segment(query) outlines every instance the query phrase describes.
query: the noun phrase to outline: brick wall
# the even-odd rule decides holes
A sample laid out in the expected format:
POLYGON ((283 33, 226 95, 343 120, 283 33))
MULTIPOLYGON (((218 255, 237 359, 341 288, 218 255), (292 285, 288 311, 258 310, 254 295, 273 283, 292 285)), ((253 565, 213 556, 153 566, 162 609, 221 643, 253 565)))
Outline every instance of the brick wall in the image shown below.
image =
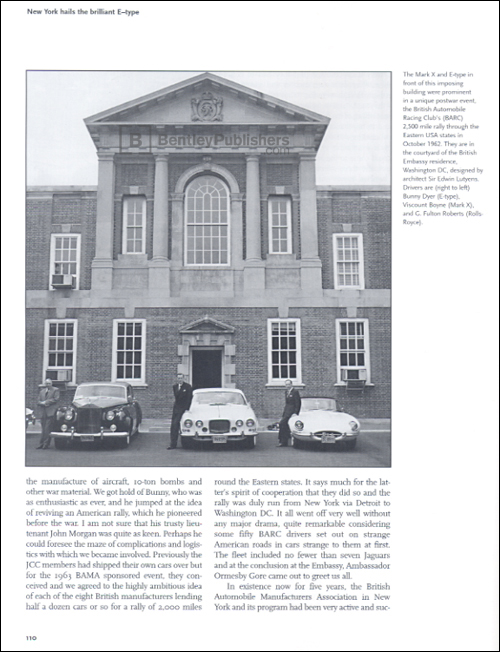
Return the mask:
MULTIPOLYGON (((164 417, 169 416, 173 405, 172 387, 180 360, 177 349, 181 341, 180 329, 208 314, 210 318, 229 324, 235 329, 233 340, 237 351, 233 361, 236 367, 235 383, 245 394, 259 417, 279 418, 283 408, 283 388, 266 388, 268 380, 267 339, 267 319, 279 316, 275 308, 201 308, 173 308, 144 309, 136 311, 135 319, 146 319, 146 388, 137 388, 135 393, 140 401, 145 417, 164 417)), ((358 310, 357 318, 369 318, 371 373, 372 387, 367 387, 363 394, 354 394, 336 386, 336 344, 335 319, 347 316, 343 309, 291 309, 289 318, 301 318, 302 350, 302 378, 305 388, 301 391, 304 396, 335 396, 347 411, 358 417, 390 417, 390 315, 387 309, 374 308, 358 310)), ((124 318, 122 309, 68 309, 66 318, 78 320, 77 362, 76 379, 78 383, 90 381, 110 381, 112 374, 112 343, 113 319, 124 318)), ((43 342, 44 320, 56 316, 54 310, 30 310, 27 318, 26 351, 27 405, 34 405, 43 373, 43 342)))
POLYGON ((55 311, 47 309, 31 309, 27 311, 25 323, 25 382, 26 406, 32 409, 36 409, 39 387, 43 380, 43 349, 44 327, 44 320, 55 316, 55 311))
POLYGON ((50 241, 50 236, 52 228, 52 201, 45 199, 28 199, 26 213, 26 290, 35 290, 48 289, 49 285, 50 241))
POLYGON ((319 254, 322 261, 323 288, 334 288, 333 249, 333 234, 344 232, 343 224, 351 225, 351 232, 363 234, 365 289, 389 289, 391 285, 391 211, 390 198, 384 193, 357 192, 341 193, 333 192, 329 193, 321 192, 318 198, 318 218, 319 254))
POLYGON ((50 283, 50 254, 51 234, 56 233, 81 234, 80 269, 80 289, 90 289, 91 277, 91 262, 95 254, 95 235, 96 191, 85 191, 87 192, 46 193, 44 198, 28 196, 26 210, 26 290, 48 290, 50 283))
POLYGON ((356 319, 369 319, 369 334, 371 377, 372 387, 366 387, 363 393, 348 391, 342 386, 337 386, 336 334, 335 327, 336 319, 347 318, 347 310, 338 308, 324 309, 309 308, 290 310, 290 318, 301 317, 302 349, 302 379, 305 387, 302 393, 306 396, 324 396, 337 398, 346 411, 357 417, 366 417, 381 418, 390 416, 390 401, 391 359, 390 310, 383 308, 358 309, 356 319))
MULTIPOLYGON (((136 390, 146 416, 164 416, 170 412, 172 406, 171 387, 180 361, 176 348, 181 342, 179 328, 206 315, 234 326, 236 383, 245 393, 260 416, 279 418, 283 404, 283 389, 267 388, 267 318, 278 316, 276 308, 201 308, 164 308, 137 311, 135 317, 147 319, 146 371, 148 387, 136 390)), ((347 410, 356 416, 386 417, 390 415, 390 310, 381 308, 358 309, 357 318, 369 318, 372 386, 359 395, 334 386, 336 379, 335 318, 348 316, 340 309, 290 309, 289 318, 300 317, 302 326, 302 355, 304 395, 318 394, 337 397, 347 410)), ((390 200, 385 193, 319 191, 318 199, 319 248, 323 264, 323 283, 325 288, 333 287, 332 233, 342 232, 343 224, 352 224, 352 232, 363 233, 366 288, 390 288, 390 200)), ((48 193, 47 199, 33 198, 27 202, 26 252, 27 256, 26 282, 28 290, 46 290, 49 286, 50 234, 68 229, 72 233, 82 233, 80 289, 90 289, 91 262, 95 251, 96 192, 90 191, 48 193)), ((124 318, 122 309, 67 310, 66 317, 78 319, 78 355, 77 382, 111 379, 112 334, 113 318, 124 318)), ((34 406, 43 374, 43 344, 44 320, 57 318, 55 310, 30 309, 27 316, 26 353, 27 405, 34 406)), ((266 200, 261 202, 263 254, 267 251, 267 192, 275 192, 274 187, 267 185, 267 165, 261 164, 261 191, 266 200)), ((172 190, 181 173, 195 164, 192 160, 185 163, 170 163, 169 177, 172 190)), ((272 180, 289 180, 290 169, 273 163, 272 180)), ((245 163, 241 161, 232 165, 231 171, 244 189, 245 163)), ((148 251, 152 250, 152 201, 148 200, 148 251)), ((293 202, 294 238, 298 232, 300 215, 298 203, 293 202)), ((154 166, 148 165, 146 179, 149 189, 154 177, 154 166)), ((121 243, 121 203, 115 213, 121 243)), ((290 190, 298 190, 296 175, 290 190)), ((298 241, 294 240, 294 252, 299 253, 298 241)))

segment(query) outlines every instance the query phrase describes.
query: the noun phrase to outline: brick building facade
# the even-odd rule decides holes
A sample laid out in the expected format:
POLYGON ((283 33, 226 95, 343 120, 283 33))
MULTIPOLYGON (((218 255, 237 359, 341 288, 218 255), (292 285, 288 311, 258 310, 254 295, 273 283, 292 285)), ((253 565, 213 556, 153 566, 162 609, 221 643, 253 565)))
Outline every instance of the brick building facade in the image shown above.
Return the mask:
POLYGON ((334 396, 355 416, 390 417, 390 188, 315 186, 315 158, 330 119, 207 73, 86 119, 85 123, 98 153, 98 187, 29 187, 27 203, 27 314, 26 351, 27 405, 35 405, 39 384, 49 375, 69 398, 79 382, 123 379, 133 383, 145 416, 158 417, 171 413, 171 385, 177 372, 185 373, 195 387, 221 386, 242 388, 259 416, 278 417, 282 408, 284 380, 291 378, 304 395, 334 396))

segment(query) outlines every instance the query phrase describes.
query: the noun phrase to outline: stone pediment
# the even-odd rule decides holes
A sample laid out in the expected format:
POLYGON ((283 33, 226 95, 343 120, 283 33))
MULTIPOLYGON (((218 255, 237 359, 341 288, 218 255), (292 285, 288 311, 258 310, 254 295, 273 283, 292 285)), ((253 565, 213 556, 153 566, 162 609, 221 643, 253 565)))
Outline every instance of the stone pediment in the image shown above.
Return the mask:
POLYGON ((203 125, 232 125, 309 124, 327 127, 329 118, 251 89, 213 74, 205 73, 87 118, 85 122, 89 129, 101 125, 203 125))
POLYGON ((234 327, 206 316, 193 322, 192 322, 179 330, 180 334, 197 334, 210 333, 215 334, 234 333, 234 327))

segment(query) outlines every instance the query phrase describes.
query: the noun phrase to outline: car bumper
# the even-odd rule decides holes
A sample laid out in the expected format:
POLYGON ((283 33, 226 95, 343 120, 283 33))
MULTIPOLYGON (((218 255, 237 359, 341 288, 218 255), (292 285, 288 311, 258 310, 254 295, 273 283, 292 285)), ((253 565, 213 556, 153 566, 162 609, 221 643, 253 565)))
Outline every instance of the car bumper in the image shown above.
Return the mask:
POLYGON ((112 431, 108 429, 102 429, 96 432, 88 433, 80 433, 73 429, 69 429, 65 432, 57 431, 51 432, 51 437, 73 441, 87 441, 102 440, 106 438, 124 438, 128 437, 130 433, 126 431, 112 431))
POLYGON ((222 443, 242 441, 250 437, 254 437, 258 434, 256 431, 250 432, 243 432, 245 431, 237 432, 213 433, 185 432, 183 430, 180 435, 193 441, 203 442, 222 443))
POLYGON ((355 433, 301 433, 292 431, 291 436, 299 441, 310 442, 316 442, 324 444, 335 444, 356 439, 359 434, 359 431, 355 433))

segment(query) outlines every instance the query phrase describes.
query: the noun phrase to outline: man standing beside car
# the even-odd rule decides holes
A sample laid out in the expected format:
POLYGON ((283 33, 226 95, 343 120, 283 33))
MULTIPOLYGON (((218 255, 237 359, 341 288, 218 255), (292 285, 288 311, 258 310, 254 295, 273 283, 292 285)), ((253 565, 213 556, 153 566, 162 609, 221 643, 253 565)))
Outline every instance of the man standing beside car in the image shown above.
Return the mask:
POLYGON ((182 416, 184 412, 190 408, 192 397, 192 388, 190 384, 184 381, 184 374, 177 374, 177 382, 173 385, 174 398, 175 396, 172 417, 170 435, 170 444, 167 448, 168 451, 176 448, 179 434, 182 416))
POLYGON ((52 379, 46 378, 44 387, 40 390, 38 400, 38 405, 41 409, 41 418, 42 434, 38 449, 49 449, 51 438, 50 434, 53 428, 54 419, 57 409, 56 405, 59 401, 60 395, 59 389, 53 386, 52 379))
POLYGON ((301 399, 299 391, 293 387, 292 381, 288 379, 285 382, 285 406, 282 417, 279 423, 279 428, 278 447, 284 447, 288 446, 288 441, 290 437, 290 430, 288 422, 291 416, 299 414, 301 406, 301 399))

